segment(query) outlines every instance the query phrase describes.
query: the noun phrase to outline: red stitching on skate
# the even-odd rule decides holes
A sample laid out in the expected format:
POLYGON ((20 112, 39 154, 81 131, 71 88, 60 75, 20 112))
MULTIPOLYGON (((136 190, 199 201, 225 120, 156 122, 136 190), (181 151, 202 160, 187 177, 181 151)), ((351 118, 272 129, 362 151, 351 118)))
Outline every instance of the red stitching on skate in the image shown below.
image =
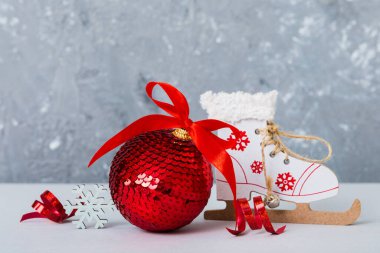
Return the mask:
MULTIPOLYGON (((280 195, 289 196, 294 196, 299 197, 315 195, 326 192, 331 191, 337 189, 339 189, 339 186, 337 186, 326 190, 313 193, 301 195, 295 195, 287 194, 275 191, 272 191, 280 195)), ((264 189, 268 189, 267 188, 257 184, 249 183, 235 183, 238 185, 251 185, 259 187, 264 189)), ((229 182, 223 180, 217 179, 215 180, 220 182, 227 183, 229 182)), ((266 194, 258 193, 264 195, 266 194)), ((255 192, 254 190, 253 192, 255 192)))
POLYGON ((319 168, 320 168, 321 165, 319 164, 320 165, 316 167, 308 176, 303 183, 300 190, 299 191, 298 195, 300 195, 304 185, 310 176, 319 168))
POLYGON ((245 178, 245 182, 248 183, 248 181, 244 170, 242 166, 238 160, 231 155, 230 154, 231 158, 232 158, 236 161, 242 170, 245 178))
POLYGON ((297 181, 295 185, 293 190, 292 194, 293 196, 296 189, 298 184, 301 180, 301 179, 304 175, 315 163, 312 163, 302 174, 297 181))

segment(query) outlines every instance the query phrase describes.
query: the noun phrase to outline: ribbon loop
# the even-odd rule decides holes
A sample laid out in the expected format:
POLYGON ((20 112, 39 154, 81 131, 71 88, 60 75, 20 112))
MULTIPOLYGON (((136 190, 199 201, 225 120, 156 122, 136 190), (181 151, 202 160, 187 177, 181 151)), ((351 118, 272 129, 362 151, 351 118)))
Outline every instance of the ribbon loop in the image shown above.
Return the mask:
POLYGON ((252 230, 257 230, 263 228, 268 232, 272 234, 278 235, 284 232, 287 226, 283 226, 277 229, 275 229, 270 221, 267 211, 266 211, 264 203, 260 195, 253 198, 253 214, 251 208, 247 199, 243 198, 237 200, 237 204, 235 207, 241 215, 242 219, 239 223, 240 225, 234 230, 228 229, 229 232, 235 235, 238 235, 245 231, 246 226, 245 223, 246 221, 252 230))
POLYGON ((161 82, 149 82, 146 87, 146 91, 149 98, 159 107, 165 111, 169 114, 179 119, 186 120, 189 118, 189 107, 186 99, 184 95, 172 86, 169 84, 161 82), (156 85, 160 86, 166 93, 170 99, 172 101, 173 105, 157 100, 153 98, 153 90, 156 85))
POLYGON ((36 218, 46 218, 56 223, 60 223, 69 218, 75 215, 77 209, 75 209, 68 215, 67 215, 63 206, 60 201, 56 198, 54 194, 47 190, 40 195, 42 202, 35 200, 31 207, 37 211, 29 213, 23 215, 20 221, 21 222, 25 220, 36 218))

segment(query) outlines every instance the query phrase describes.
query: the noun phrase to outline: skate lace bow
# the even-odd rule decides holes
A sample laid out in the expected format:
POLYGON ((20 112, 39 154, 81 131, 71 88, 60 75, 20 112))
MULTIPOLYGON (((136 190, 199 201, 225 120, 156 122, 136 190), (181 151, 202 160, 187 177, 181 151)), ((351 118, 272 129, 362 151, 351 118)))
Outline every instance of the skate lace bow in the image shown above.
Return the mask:
POLYGON ((265 157, 264 148, 269 145, 274 145, 274 148, 270 154, 271 157, 274 157, 277 153, 282 152, 285 154, 285 158, 284 162, 289 163, 289 156, 308 162, 321 164, 327 161, 331 158, 332 152, 331 146, 329 142, 317 136, 305 135, 298 135, 288 132, 279 130, 279 126, 272 121, 268 121, 266 127, 262 129, 259 129, 259 134, 263 135, 263 139, 261 143, 261 147, 262 159, 264 175, 266 180, 267 192, 267 196, 273 195, 272 188, 272 178, 267 175, 265 161, 265 157), (281 138, 282 137, 298 139, 302 139, 308 141, 316 140, 320 142, 326 146, 328 150, 328 154, 324 158, 320 159, 314 159, 303 156, 293 151, 286 146, 281 138))

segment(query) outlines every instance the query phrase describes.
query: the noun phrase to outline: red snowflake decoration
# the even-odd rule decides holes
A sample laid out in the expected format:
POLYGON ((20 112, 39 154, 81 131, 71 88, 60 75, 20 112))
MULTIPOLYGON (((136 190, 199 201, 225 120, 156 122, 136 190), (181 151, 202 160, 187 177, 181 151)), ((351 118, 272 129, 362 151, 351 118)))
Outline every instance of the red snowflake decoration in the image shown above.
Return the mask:
POLYGON ((240 131, 240 132, 239 136, 237 136, 233 133, 229 136, 227 140, 230 141, 232 140, 235 141, 236 145, 230 149, 234 150, 237 150, 244 151, 244 150, 248 145, 250 142, 247 135, 246 136, 246 131, 240 131))
POLYGON ((281 191, 293 190, 295 182, 296 181, 294 177, 288 172, 286 173, 278 174, 277 180, 275 184, 279 187, 281 191))
POLYGON ((257 161, 255 160, 250 166, 252 170, 252 172, 257 174, 261 174, 261 173, 263 170, 263 165, 261 161, 257 161))

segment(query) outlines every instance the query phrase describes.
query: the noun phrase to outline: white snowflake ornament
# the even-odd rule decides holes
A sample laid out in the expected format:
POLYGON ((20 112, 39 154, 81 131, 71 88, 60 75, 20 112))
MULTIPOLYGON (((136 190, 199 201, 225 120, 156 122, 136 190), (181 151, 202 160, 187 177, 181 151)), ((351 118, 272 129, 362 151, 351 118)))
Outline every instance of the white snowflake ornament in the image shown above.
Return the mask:
POLYGON ((108 221, 104 216, 107 210, 115 211, 115 206, 110 196, 108 187, 100 184, 89 185, 81 184, 83 185, 78 185, 72 190, 76 197, 73 203, 67 200, 65 206, 66 212, 70 213, 72 210, 76 209, 77 210, 74 216, 72 223, 76 225, 76 228, 81 229, 86 229, 92 221, 96 221, 94 226, 96 229, 103 228, 108 221))

